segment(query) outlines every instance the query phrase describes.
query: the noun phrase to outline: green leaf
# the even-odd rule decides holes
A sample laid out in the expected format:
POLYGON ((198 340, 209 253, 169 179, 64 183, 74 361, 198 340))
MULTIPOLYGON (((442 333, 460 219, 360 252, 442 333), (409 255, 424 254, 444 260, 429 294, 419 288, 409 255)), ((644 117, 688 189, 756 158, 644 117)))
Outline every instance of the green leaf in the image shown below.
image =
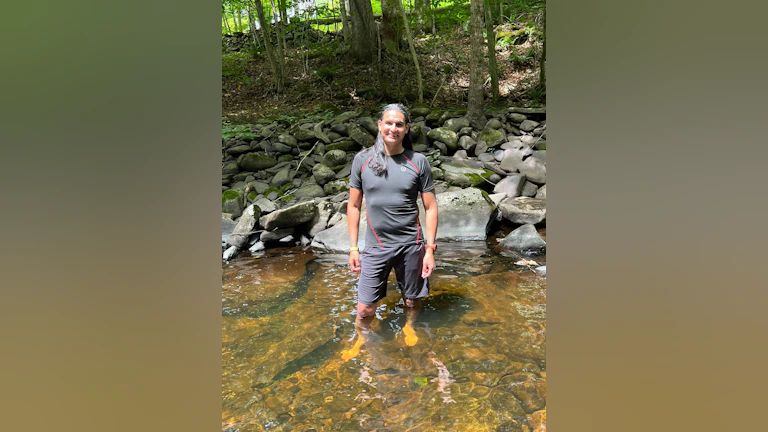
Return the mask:
POLYGON ((414 377, 414 379, 413 379, 415 383, 422 387, 427 385, 428 381, 426 377, 414 377))

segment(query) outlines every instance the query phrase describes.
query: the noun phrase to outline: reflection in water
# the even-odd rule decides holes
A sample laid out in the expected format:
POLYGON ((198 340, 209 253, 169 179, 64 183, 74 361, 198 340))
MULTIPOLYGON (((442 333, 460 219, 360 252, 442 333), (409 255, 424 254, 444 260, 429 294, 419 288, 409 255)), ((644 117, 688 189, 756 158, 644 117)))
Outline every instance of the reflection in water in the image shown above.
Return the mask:
MULTIPOLYGON (((520 258, 492 255, 483 241, 441 245, 438 267, 431 279, 432 289, 410 327, 407 323, 401 297, 393 288, 377 309, 376 316, 369 328, 355 328, 356 274, 348 272, 345 255, 315 255, 297 250, 257 259, 244 258, 224 265, 222 311, 223 406, 222 427, 224 431, 308 431, 312 430, 447 431, 542 430, 546 412, 546 280, 527 267, 513 264, 520 258)), ((545 257, 528 257, 545 265, 545 257)))

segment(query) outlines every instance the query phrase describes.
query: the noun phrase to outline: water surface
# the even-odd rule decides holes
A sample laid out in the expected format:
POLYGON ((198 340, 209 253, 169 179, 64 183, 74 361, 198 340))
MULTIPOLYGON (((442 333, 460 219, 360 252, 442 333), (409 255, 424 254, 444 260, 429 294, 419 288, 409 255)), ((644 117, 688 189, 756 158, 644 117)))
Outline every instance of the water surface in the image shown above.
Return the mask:
MULTIPOLYGON (((345 362, 342 355, 355 345, 358 335, 354 325, 357 275, 348 270, 346 255, 318 255, 297 248, 270 250, 268 256, 240 258, 223 266, 222 331, 223 397, 222 426, 223 431, 494 431, 539 430, 545 416, 546 370, 546 281, 529 266, 518 264, 520 256, 500 256, 484 242, 441 243, 437 256, 437 268, 431 279, 431 292, 414 324, 418 341, 414 346, 406 346, 403 331, 405 320, 404 309, 392 273, 387 297, 381 302, 367 339, 355 356, 345 362)), ((526 257, 542 265, 546 262, 543 256, 526 257)))

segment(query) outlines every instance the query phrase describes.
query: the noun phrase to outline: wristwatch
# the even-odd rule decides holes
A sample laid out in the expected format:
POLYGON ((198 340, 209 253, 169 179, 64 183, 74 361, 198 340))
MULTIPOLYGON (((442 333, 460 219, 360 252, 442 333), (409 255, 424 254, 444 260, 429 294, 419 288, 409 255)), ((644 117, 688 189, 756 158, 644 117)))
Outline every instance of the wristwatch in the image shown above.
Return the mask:
POLYGON ((433 252, 436 251, 437 247, 437 245, 435 244, 426 244, 423 246, 427 249, 431 249, 433 252))

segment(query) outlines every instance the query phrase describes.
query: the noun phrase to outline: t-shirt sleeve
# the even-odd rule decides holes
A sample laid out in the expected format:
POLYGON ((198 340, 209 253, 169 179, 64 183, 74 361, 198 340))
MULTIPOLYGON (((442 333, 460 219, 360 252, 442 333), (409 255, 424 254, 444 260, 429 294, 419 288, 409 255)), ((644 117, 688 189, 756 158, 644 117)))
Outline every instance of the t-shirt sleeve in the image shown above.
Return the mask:
POLYGON ((419 166, 420 172, 419 176, 420 188, 420 192, 428 192, 432 191, 435 187, 432 177, 431 171, 431 167, 427 159, 423 155, 419 160, 419 166))
POLYGON ((353 160, 350 175, 349 186, 356 189, 362 190, 362 186, 361 171, 363 163, 363 159, 362 154, 358 153, 353 160))

